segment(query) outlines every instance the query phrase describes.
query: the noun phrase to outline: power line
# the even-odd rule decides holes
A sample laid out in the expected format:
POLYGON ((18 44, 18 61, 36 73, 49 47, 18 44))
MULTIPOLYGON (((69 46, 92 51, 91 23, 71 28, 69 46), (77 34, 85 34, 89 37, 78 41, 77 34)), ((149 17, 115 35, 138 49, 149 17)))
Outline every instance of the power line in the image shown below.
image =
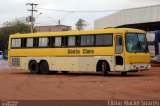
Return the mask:
POLYGON ((48 9, 42 8, 38 8, 38 9, 50 11, 63 12, 75 12, 88 13, 97 13, 95 12, 99 13, 106 12, 118 11, 120 10, 108 10, 96 11, 72 11, 60 10, 48 9))

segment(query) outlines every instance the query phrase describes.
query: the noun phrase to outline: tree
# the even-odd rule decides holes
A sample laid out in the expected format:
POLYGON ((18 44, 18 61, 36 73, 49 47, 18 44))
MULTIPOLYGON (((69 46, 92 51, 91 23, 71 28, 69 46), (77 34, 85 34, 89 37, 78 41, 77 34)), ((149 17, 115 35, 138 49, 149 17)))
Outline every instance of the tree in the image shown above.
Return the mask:
POLYGON ((7 50, 7 45, 9 37, 9 35, 17 33, 29 33, 30 31, 30 26, 27 22, 26 24, 25 18, 18 18, 16 19, 12 20, 14 21, 8 21, 3 23, 3 25, 0 29, 0 50, 3 50, 3 52, 6 48, 7 50))
POLYGON ((77 30, 84 30, 85 26, 86 28, 87 26, 88 25, 86 21, 80 18, 76 23, 75 25, 77 30))
POLYGON ((25 20, 25 18, 17 18, 12 21, 8 21, 3 23, 3 26, 0 31, 0 34, 8 36, 11 34, 18 33, 29 33, 30 31, 30 26, 25 20))
POLYGON ((3 51, 7 49, 8 43, 8 37, 3 35, 0 35, 0 51, 3 51))

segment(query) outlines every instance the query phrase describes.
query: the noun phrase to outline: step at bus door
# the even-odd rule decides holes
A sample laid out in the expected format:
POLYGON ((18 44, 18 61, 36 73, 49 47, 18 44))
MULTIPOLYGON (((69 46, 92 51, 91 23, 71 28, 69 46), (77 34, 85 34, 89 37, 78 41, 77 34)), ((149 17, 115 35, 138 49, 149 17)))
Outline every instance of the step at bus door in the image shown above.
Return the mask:
POLYGON ((115 50, 116 48, 115 53, 115 71, 124 71, 124 54, 123 45, 124 45, 122 36, 123 35, 119 34, 117 36, 116 34, 115 41, 115 50))

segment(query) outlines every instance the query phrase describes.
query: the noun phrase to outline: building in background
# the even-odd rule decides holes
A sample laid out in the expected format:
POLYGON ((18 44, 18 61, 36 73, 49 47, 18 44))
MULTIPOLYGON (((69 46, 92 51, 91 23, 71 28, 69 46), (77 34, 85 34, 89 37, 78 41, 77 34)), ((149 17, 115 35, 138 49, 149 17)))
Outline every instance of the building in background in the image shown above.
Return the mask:
POLYGON ((95 20, 94 24, 94 28, 97 29, 101 29, 109 27, 121 27, 136 28, 141 29, 147 31, 151 31, 160 30, 160 14, 159 9, 160 11, 160 5, 153 5, 155 6, 150 6, 135 8, 120 10, 120 11, 110 15, 104 17, 99 19, 95 20))
POLYGON ((60 25, 56 25, 54 26, 37 26, 33 27, 35 28, 37 32, 53 32, 64 31, 68 31, 72 29, 71 26, 62 25, 58 26, 60 25))

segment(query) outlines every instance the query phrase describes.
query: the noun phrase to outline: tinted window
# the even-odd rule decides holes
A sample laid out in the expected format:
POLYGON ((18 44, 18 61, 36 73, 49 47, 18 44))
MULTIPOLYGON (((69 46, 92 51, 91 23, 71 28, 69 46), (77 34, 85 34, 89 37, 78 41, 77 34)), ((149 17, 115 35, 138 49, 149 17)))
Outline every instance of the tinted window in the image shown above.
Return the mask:
POLYGON ((75 46, 76 42, 76 37, 74 36, 69 36, 68 39, 68 46, 75 46))
POLYGON ((47 47, 48 45, 48 38, 39 38, 39 47, 47 47))
POLYGON ((86 35, 88 36, 81 36, 81 46, 89 46, 94 45, 94 36, 90 35, 86 35))
POLYGON ((108 46, 112 45, 113 41, 113 39, 112 35, 96 35, 96 44, 97 46, 101 46, 105 45, 108 46))

